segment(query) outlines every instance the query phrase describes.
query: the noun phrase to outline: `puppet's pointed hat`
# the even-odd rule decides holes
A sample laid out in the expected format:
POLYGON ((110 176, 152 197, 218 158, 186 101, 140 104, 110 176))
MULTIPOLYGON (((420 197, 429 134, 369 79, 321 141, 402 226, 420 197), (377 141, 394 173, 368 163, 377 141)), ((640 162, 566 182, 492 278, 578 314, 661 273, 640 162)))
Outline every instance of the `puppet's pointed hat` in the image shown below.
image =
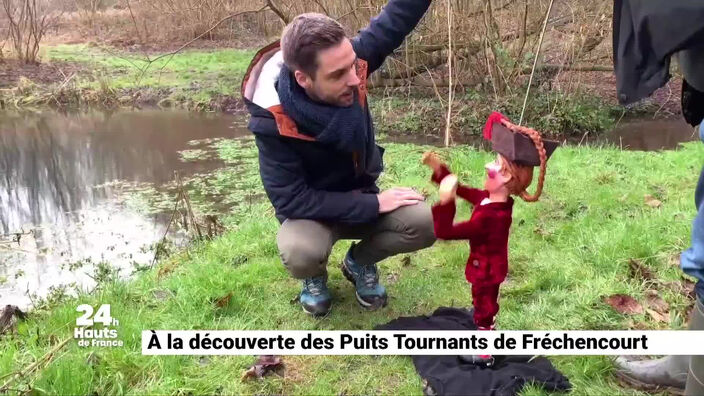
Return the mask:
MULTIPOLYGON (((521 165, 537 167, 541 165, 540 156, 535 143, 528 135, 529 128, 519 126, 512 124, 503 114, 494 111, 489 117, 483 131, 484 138, 491 141, 493 150, 502 155, 507 159, 521 165)), ((547 161, 558 146, 560 142, 541 139, 545 152, 547 161)))
POLYGON ((492 142, 493 150, 508 160, 519 165, 534 167, 539 167, 538 185, 535 194, 531 195, 525 190, 520 193, 521 198, 529 202, 537 201, 542 192, 546 171, 547 161, 560 142, 549 140, 543 140, 538 132, 529 128, 513 124, 502 114, 495 112, 490 115, 484 129, 484 137, 492 142))

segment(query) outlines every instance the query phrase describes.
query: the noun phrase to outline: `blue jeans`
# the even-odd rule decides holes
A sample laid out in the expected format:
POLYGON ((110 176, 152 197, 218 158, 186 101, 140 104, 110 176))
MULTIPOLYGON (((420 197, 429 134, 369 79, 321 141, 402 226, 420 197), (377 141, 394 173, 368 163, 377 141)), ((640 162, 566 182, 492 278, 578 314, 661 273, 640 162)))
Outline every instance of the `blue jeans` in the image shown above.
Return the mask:
MULTIPOLYGON (((691 235, 691 247, 682 253, 680 262, 681 268, 685 273, 694 277, 698 280, 695 290, 699 299, 704 303, 704 201, 704 167, 702 169, 695 192, 695 202, 698 212, 694 220, 691 235)), ((699 137, 704 143, 704 129, 701 124, 697 127, 699 130, 699 137)))

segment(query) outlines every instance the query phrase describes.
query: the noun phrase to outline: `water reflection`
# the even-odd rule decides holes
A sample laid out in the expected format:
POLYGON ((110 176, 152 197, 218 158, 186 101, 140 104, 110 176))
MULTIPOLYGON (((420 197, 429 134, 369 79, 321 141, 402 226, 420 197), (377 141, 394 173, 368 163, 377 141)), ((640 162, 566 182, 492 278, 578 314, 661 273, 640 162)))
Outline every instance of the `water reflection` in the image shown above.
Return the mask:
MULTIPOLYGON (((642 120, 621 121, 618 126, 601 138, 596 139, 597 143, 601 141, 605 141, 625 150, 652 151, 676 149, 681 143, 698 140, 695 130, 681 118, 676 119, 642 120)), ((589 137, 584 141, 589 143, 589 137)))
POLYGON ((144 247, 158 240, 165 228, 165 220, 158 216, 148 217, 130 209, 122 199, 126 182, 162 184, 173 180, 173 172, 178 171, 184 175, 209 171, 221 165, 217 160, 183 161, 178 151, 199 147, 193 141, 246 134, 240 120, 232 116, 157 111, 107 113, 99 112, 77 115, 48 112, 36 113, 0 113, 0 235, 0 306, 10 303, 26 307, 30 302, 27 291, 43 296, 54 286, 71 282, 90 287, 93 264, 75 271, 60 268, 63 264, 89 259, 93 262, 108 261, 120 267, 124 275, 130 273, 134 262, 143 264, 150 261, 153 254, 144 247))

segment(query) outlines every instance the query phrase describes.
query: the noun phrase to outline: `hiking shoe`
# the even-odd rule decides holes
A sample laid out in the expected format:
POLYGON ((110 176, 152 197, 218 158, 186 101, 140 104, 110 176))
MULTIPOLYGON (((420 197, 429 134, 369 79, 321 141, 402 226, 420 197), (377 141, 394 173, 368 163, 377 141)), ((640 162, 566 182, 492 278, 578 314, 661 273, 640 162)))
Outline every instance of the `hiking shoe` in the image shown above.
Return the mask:
POLYGON ((303 279, 303 287, 299 297, 302 308, 307 313, 317 317, 327 315, 330 311, 332 299, 326 284, 327 276, 323 275, 323 276, 303 279))
POLYGON ((341 269, 343 274, 349 281, 355 285, 357 302, 364 308, 368 310, 375 310, 387 305, 387 294, 384 286, 380 285, 377 268, 376 264, 368 265, 360 265, 355 262, 352 256, 352 252, 355 246, 354 242, 342 262, 341 269))

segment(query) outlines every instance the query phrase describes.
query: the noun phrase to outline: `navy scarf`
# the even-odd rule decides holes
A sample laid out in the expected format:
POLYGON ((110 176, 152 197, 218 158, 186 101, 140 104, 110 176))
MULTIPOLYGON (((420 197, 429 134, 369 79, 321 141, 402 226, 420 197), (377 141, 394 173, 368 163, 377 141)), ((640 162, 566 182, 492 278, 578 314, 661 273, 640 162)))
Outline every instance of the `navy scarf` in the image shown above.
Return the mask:
POLYGON ((366 163, 366 149, 370 140, 371 128, 367 128, 366 121, 366 113, 360 104, 357 90, 355 90, 355 96, 353 104, 348 107, 333 106, 313 101, 299 85, 295 80, 293 73, 284 65, 281 70, 278 82, 277 89, 284 112, 295 121, 296 125, 305 133, 314 137, 318 142, 331 145, 344 152, 357 153, 361 156, 361 165, 366 163))

